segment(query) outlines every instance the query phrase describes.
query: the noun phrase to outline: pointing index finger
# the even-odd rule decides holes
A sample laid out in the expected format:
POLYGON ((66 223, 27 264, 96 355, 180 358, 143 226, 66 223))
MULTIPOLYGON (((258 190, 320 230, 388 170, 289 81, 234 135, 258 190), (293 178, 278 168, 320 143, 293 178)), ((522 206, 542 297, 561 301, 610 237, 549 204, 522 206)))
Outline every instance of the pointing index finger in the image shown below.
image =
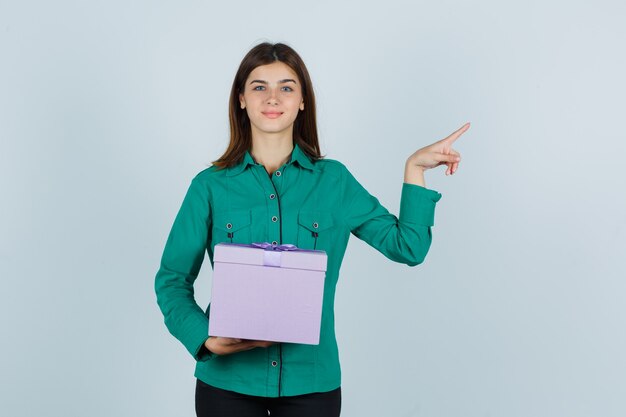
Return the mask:
POLYGON ((468 122, 465 124, 460 128, 444 139, 442 140, 448 143, 450 145, 456 141, 464 132, 468 130, 470 126, 470 122, 468 122))

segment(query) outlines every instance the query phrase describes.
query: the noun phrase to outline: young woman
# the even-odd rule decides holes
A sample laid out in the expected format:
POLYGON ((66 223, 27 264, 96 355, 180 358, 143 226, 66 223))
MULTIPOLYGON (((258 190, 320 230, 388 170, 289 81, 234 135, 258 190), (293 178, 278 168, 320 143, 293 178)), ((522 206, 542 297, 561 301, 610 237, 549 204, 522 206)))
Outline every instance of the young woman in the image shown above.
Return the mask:
POLYGON ((470 127, 468 123, 446 138, 416 151, 405 162, 399 217, 393 215, 355 179, 343 163, 321 157, 317 132, 314 92, 308 72, 300 56, 288 45, 263 43, 251 49, 241 62, 233 83, 229 102, 230 142, 224 154, 193 178, 169 234, 155 281, 157 300, 168 329, 187 349, 196 361, 196 411, 198 416, 339 416, 341 407, 340 364, 334 329, 334 296, 341 263, 351 233, 365 241, 391 260, 413 266, 422 263, 430 247, 435 206, 442 194, 424 187, 424 171, 445 164, 447 176, 457 171, 461 155, 451 147, 456 139, 470 127), (280 343, 207 336, 210 305, 203 311, 195 301, 193 287, 206 251, 213 266, 213 247, 220 242, 248 243, 269 241, 274 245, 290 243, 304 249, 325 250, 328 257, 319 345, 280 343))

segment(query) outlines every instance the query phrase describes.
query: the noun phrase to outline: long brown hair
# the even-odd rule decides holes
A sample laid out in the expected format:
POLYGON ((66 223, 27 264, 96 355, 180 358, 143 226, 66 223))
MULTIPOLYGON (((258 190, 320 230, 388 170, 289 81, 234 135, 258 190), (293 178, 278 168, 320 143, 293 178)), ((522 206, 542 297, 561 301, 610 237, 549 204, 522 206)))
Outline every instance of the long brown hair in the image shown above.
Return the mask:
POLYGON ((249 75, 256 67, 270 64, 277 61, 284 63, 295 72, 302 85, 302 93, 304 104, 304 110, 299 112, 294 123, 293 139, 306 154, 314 161, 323 157, 320 152, 317 129, 315 99, 311 80, 307 69, 303 61, 294 49, 282 43, 273 44, 264 42, 251 49, 245 56, 240 64, 232 85, 229 102, 230 140, 228 147, 224 154, 212 163, 219 168, 226 168, 237 164, 251 147, 252 142, 250 121, 245 110, 240 107, 239 97, 244 91, 246 81, 249 75))

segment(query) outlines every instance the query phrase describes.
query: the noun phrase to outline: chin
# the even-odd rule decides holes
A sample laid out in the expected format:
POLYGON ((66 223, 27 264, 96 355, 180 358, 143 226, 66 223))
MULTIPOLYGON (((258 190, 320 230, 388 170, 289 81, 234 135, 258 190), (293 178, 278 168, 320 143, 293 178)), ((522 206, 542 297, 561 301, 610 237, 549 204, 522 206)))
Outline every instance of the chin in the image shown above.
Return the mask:
POLYGON ((259 132, 266 133, 273 133, 271 134, 280 133, 286 131, 287 131, 294 125, 292 124, 282 124, 278 125, 269 123, 263 123, 261 124, 256 124, 255 127, 259 132))

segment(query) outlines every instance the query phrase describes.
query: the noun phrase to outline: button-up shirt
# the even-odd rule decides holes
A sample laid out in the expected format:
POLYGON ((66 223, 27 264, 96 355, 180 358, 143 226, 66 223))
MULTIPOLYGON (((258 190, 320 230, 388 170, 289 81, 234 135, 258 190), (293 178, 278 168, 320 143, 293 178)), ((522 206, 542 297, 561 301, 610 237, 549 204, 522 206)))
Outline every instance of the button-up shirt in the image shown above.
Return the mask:
POLYGON ((311 160, 295 143, 290 159, 271 175, 246 152, 240 163, 224 170, 212 166, 201 171, 192 179, 169 234, 155 280, 157 301, 169 332, 181 342, 196 361, 195 377, 215 387, 251 395, 273 397, 330 391, 341 385, 341 374, 334 322, 334 297, 342 260, 351 234, 366 242, 390 260, 412 266, 422 263, 429 249, 436 202, 442 197, 440 193, 415 184, 402 183, 399 217, 392 214, 362 186, 340 161, 329 159, 311 160), (195 301, 193 285, 199 273, 206 252, 213 268, 213 248, 219 242, 245 243, 266 242, 278 244, 290 243, 304 249, 324 250, 327 254, 327 267, 324 289, 319 345, 277 343, 271 346, 225 355, 215 355, 204 347, 209 331, 210 302, 204 311, 195 301))

